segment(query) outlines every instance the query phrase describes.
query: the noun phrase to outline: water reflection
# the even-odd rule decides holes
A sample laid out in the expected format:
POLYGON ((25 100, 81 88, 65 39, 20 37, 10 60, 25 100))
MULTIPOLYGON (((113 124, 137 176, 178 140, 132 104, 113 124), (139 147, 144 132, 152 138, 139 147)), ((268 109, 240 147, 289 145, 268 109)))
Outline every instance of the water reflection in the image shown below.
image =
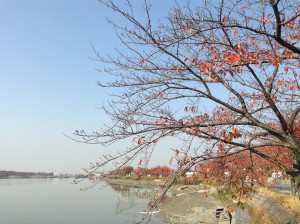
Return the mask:
POLYGON ((110 185, 116 192, 116 211, 115 209, 116 214, 125 213, 130 213, 135 212, 136 208, 142 208, 146 209, 148 204, 149 203, 154 200, 155 191, 154 189, 144 188, 132 188, 120 185, 110 185))

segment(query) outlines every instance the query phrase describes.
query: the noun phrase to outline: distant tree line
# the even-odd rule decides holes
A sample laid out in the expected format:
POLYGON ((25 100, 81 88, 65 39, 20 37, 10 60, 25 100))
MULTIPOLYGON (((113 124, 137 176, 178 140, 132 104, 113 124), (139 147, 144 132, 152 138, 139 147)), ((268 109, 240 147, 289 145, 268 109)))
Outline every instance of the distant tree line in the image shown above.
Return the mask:
POLYGON ((14 177, 29 177, 27 178, 35 176, 44 177, 54 176, 55 175, 51 172, 52 173, 38 172, 39 173, 31 172, 23 172, 11 171, 7 171, 4 170, 0 171, 0 178, 3 177, 1 178, 14 177))

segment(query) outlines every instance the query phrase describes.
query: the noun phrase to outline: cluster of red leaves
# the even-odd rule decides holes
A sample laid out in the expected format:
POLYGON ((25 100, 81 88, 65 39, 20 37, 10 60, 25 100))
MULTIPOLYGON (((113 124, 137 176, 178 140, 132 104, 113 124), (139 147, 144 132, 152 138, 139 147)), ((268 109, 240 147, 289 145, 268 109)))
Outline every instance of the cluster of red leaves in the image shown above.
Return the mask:
MULTIPOLYGON (((154 176, 158 176, 162 175, 164 177, 170 176, 171 170, 169 167, 163 166, 156 166, 152 168, 144 168, 140 167, 134 168, 131 166, 125 166, 121 168, 110 172, 110 175, 118 175, 125 176, 132 173, 140 178, 143 176, 148 175, 154 176)), ((141 162, 143 160, 140 160, 140 164, 141 162)))
MULTIPOLYGON (((213 159, 205 164, 199 164, 197 170, 198 168, 198 175, 207 180, 214 180, 214 182, 222 185, 229 188, 234 188, 242 194, 246 194, 250 190, 249 185, 244 183, 250 183, 252 186, 257 184, 262 186, 265 185, 268 178, 274 170, 279 171, 281 170, 275 165, 259 156, 247 151, 241 152, 240 153, 217 159, 213 159)), ((271 148, 266 148, 259 150, 263 153, 275 159, 279 162, 287 167, 292 167, 291 161, 291 157, 288 149, 280 147, 275 147, 271 148)))

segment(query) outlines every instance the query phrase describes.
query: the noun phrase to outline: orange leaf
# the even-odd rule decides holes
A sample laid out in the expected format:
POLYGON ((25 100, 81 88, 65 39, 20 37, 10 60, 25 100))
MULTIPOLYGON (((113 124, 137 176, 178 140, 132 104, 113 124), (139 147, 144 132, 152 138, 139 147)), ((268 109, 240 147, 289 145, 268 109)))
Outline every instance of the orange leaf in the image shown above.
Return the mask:
POLYGON ((172 164, 173 157, 172 156, 169 162, 169 165, 173 165, 172 164))
POLYGON ((289 69, 286 65, 284 68, 284 74, 287 74, 289 69))
POLYGON ((234 36, 237 36, 238 34, 237 30, 235 29, 233 29, 234 36))
POLYGON ((186 63, 189 59, 190 58, 185 58, 184 62, 186 63))
POLYGON ((269 23, 270 21, 271 20, 265 19, 262 17, 260 17, 260 20, 264 23, 269 23))

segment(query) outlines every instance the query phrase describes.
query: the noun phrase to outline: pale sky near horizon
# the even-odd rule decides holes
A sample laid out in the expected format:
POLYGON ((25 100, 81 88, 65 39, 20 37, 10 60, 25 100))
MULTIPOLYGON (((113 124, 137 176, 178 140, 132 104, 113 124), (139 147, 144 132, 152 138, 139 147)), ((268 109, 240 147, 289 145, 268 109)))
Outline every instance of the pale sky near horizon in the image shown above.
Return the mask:
MULTIPOLYGON (((112 54, 114 47, 120 46, 112 26, 106 22, 105 16, 112 18, 118 22, 119 17, 114 14, 95 0, 30 0, 26 1, 18 0, 0 0, 0 110, 0 170, 8 170, 42 172, 61 172, 76 173, 81 172, 81 168, 87 168, 90 162, 95 162, 102 155, 113 149, 121 148, 122 144, 117 144, 106 149, 99 145, 90 145, 82 144, 72 141, 62 134, 72 135, 76 129, 84 129, 88 131, 96 131, 107 118, 104 113, 97 108, 107 100, 109 91, 96 86, 96 82, 108 78, 95 70, 103 65, 89 58, 94 56, 91 44, 103 55, 112 54)), ((166 143, 161 146, 160 152, 153 157, 153 164, 168 164, 170 151, 163 148, 169 147, 170 143, 166 143)), ((170 7, 171 1, 162 5, 161 1, 153 1, 154 15, 158 17, 168 13, 165 9, 170 7)), ((142 0, 135 3, 141 4, 142 0)))

